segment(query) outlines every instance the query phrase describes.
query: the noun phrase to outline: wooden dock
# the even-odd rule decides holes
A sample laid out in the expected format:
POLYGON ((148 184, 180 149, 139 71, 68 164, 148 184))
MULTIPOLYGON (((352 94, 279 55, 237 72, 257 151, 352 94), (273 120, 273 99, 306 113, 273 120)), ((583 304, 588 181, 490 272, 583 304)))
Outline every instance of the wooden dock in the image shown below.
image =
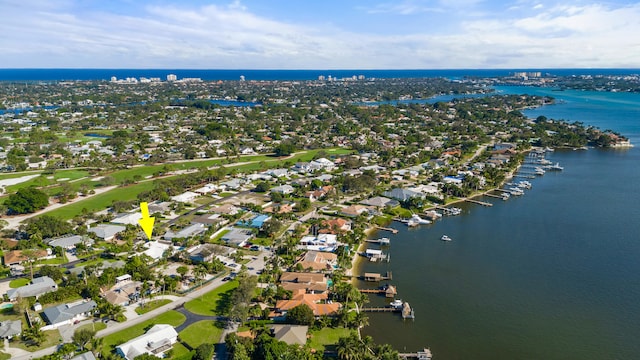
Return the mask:
POLYGON ((365 312, 401 312, 402 310, 401 308, 387 307, 371 307, 367 308, 361 308, 360 311, 365 312))
POLYGON ((375 282, 383 281, 392 280, 392 274, 389 270, 384 276, 378 273, 366 273, 360 278, 364 280, 364 281, 375 282))
POLYGON ((489 207, 493 206, 493 204, 491 203, 480 201, 472 199, 466 199, 465 201, 476 204, 489 207))
POLYGON ((380 230, 388 231, 394 234, 397 234, 398 232, 398 230, 396 229, 384 227, 378 226, 377 225, 373 228, 380 230))
POLYGON ((390 298, 394 298, 396 294, 397 296, 397 291, 396 287, 392 285, 388 285, 386 288, 370 289, 360 289, 358 290, 362 293, 373 294, 378 294, 385 295, 385 297, 390 298))
POLYGON ((406 360, 410 359, 427 360, 431 360, 432 358, 432 354, 429 348, 425 348, 421 351, 419 351, 415 353, 399 353, 398 356, 401 359, 406 360))
POLYGON ((494 198, 503 199, 504 199, 504 197, 500 195, 499 195, 492 194, 488 192, 483 195, 494 198))

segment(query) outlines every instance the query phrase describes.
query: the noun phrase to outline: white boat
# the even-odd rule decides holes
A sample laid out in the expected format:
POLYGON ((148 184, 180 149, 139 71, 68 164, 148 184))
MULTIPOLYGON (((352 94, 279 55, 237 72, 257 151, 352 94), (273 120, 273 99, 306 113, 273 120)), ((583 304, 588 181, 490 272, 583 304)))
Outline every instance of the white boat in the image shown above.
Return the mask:
POLYGON ((419 225, 419 224, 416 220, 412 219, 409 219, 406 223, 407 226, 410 227, 414 227, 419 225))
POLYGON ((510 193, 504 193, 504 191, 501 195, 502 199, 506 201, 507 200, 510 198, 510 193))
POLYGON ((548 160, 543 158, 544 159, 540 159, 539 158, 538 163, 544 165, 548 165, 552 164, 552 162, 548 160))
POLYGON ((421 218, 419 215, 415 214, 413 214, 410 220, 410 221, 414 220, 413 221, 420 225, 424 225, 432 223, 430 222, 432 221, 425 219, 421 218))
POLYGON ((511 195, 519 196, 524 194, 524 191, 521 189, 517 187, 512 187, 507 189, 511 195))
POLYGON ((532 185, 529 181, 526 181, 522 180, 524 181, 520 181, 515 185, 520 188, 531 189, 532 185))
POLYGON ((534 173, 537 175, 543 175, 545 174, 545 170, 540 167, 537 167, 534 169, 534 173))
POLYGON ((391 307, 397 309, 402 308, 403 304, 403 301, 399 299, 395 299, 397 300, 393 300, 390 304, 391 307))
POLYGON ((462 213, 462 209, 455 207, 449 208, 450 210, 450 215, 460 215, 462 213))
POLYGON ((564 168, 558 163, 555 164, 548 167, 549 170, 558 171, 562 171, 564 168))
POLYGON ((441 240, 444 241, 452 241, 452 240, 449 236, 445 235, 442 235, 441 240))

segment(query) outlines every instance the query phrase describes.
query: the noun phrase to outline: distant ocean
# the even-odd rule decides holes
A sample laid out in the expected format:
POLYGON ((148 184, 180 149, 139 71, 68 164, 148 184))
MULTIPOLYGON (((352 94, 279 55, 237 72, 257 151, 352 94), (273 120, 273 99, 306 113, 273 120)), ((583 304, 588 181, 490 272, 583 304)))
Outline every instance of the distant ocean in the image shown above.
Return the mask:
POLYGON ((577 75, 595 75, 599 74, 610 75, 640 74, 640 69, 480 69, 408 70, 269 70, 205 70, 183 69, 0 69, 0 81, 51 81, 74 80, 109 80, 113 76, 121 79, 129 77, 146 78, 158 77, 165 81, 167 74, 174 74, 179 78, 200 78, 204 80, 239 80, 242 75, 247 80, 316 80, 320 76, 342 78, 363 75, 367 78, 414 78, 437 77, 456 79, 467 77, 493 77, 506 76, 516 71, 538 71, 542 73, 558 76, 577 75))

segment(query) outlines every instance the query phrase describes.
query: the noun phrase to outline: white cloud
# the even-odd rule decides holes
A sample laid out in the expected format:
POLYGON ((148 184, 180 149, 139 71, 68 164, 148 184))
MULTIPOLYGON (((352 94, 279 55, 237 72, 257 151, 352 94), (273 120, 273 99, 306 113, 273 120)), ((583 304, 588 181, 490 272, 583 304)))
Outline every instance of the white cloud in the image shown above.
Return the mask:
MULTIPOLYGON (((170 6, 149 6, 140 14, 127 16, 108 12, 74 13, 72 4, 68 2, 59 7, 47 6, 48 1, 10 1, 0 24, 0 33, 12 35, 0 37, 0 46, 3 50, 0 66, 7 67, 221 68, 472 68, 494 67, 512 68, 535 67, 640 67, 640 42, 632 35, 640 33, 640 4, 615 8, 597 4, 582 6, 571 5, 551 6, 537 2, 522 1, 516 5, 531 9, 537 7, 535 12, 525 11, 525 17, 517 17, 515 12, 496 14, 483 10, 477 0, 447 2, 451 7, 466 6, 479 8, 476 17, 466 17, 453 32, 436 34, 426 27, 419 33, 382 36, 362 33, 355 29, 344 29, 318 24, 294 24, 259 16, 237 0, 223 6, 210 5, 198 7, 177 4, 170 6), (505 14, 511 14, 511 18, 504 19, 505 14)), ((428 2, 406 1, 397 6, 410 4, 427 6, 428 2)))

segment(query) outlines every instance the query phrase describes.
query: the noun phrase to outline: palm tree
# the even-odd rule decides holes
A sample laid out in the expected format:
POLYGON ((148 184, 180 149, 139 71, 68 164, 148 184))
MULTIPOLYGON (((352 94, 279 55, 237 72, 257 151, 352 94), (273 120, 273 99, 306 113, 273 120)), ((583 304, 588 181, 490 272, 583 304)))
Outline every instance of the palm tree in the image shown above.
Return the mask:
POLYGON ((364 354, 360 341, 355 333, 353 333, 348 336, 340 338, 337 345, 337 350, 338 358, 342 360, 359 360, 364 358, 364 354))

